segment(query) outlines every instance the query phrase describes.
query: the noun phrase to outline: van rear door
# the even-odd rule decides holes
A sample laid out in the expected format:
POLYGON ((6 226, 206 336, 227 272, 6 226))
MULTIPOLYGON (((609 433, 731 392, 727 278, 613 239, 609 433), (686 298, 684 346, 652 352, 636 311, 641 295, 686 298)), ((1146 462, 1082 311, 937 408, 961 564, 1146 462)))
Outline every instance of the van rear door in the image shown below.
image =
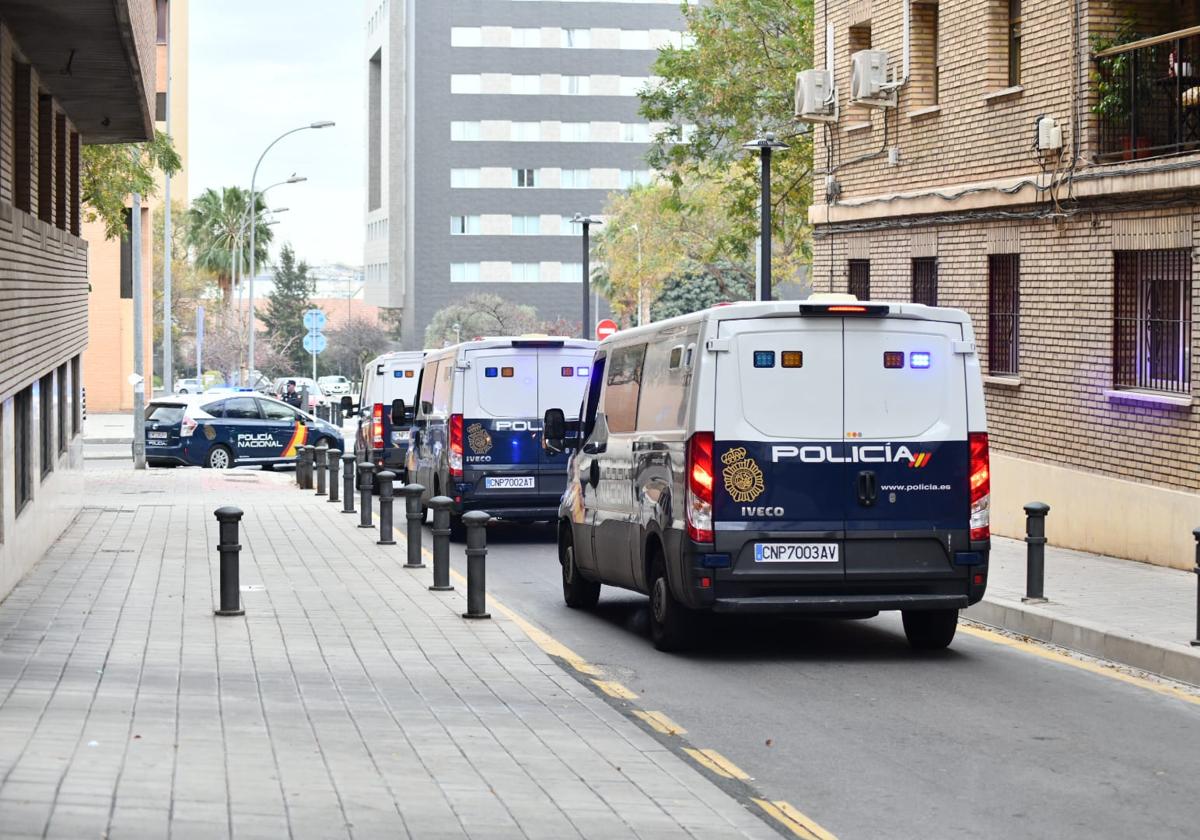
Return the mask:
POLYGON ((540 461, 541 423, 538 413, 538 391, 539 363, 537 351, 531 348, 494 348, 471 353, 463 410, 463 437, 464 467, 468 471, 467 480, 473 482, 476 497, 518 498, 538 493, 538 476, 540 461))
POLYGON ((837 490, 847 482, 843 453, 843 339, 841 318, 805 318, 797 317, 721 320, 718 333, 713 466, 716 477, 714 499, 715 550, 733 554, 734 576, 747 583, 794 579, 841 581, 845 574, 839 545, 845 534, 845 496, 837 490))
POLYGON ((854 450, 848 478, 840 494, 846 509, 845 569, 848 580, 856 577, 899 578, 959 577, 966 572, 953 566, 953 552, 969 549, 969 465, 965 357, 953 345, 963 337, 960 323, 915 319, 845 317, 844 322, 845 372, 845 435, 854 450))
MULTIPOLYGON (((544 416, 546 409, 562 408, 568 421, 577 420, 584 393, 588 385, 594 350, 582 348, 540 348, 538 352, 538 417, 544 416)), ((561 495, 566 486, 567 452, 549 452, 540 446, 541 438, 539 430, 538 441, 542 471, 541 492, 561 495)), ((575 446, 573 441, 568 443, 569 448, 575 446)))

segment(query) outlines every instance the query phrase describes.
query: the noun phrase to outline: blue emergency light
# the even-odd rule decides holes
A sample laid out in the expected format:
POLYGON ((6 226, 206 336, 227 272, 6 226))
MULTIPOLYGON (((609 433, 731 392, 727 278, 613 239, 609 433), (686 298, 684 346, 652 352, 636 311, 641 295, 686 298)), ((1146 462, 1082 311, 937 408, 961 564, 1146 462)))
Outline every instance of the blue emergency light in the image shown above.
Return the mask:
POLYGON ((753 352, 753 363, 755 368, 773 368, 775 365, 775 351, 768 351, 758 350, 753 352))
POLYGON ((928 369, 931 365, 931 353, 923 351, 911 352, 909 362, 912 369, 928 369))
POLYGON ((498 367, 485 367, 485 376, 488 378, 494 378, 498 377, 498 367))

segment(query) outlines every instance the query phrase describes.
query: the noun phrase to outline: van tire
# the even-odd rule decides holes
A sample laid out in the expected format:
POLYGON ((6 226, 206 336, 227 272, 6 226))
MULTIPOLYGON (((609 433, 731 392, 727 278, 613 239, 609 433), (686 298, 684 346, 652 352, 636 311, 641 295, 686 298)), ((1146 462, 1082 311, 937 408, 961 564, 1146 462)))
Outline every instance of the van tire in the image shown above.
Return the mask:
POLYGON ((958 618, 958 609, 944 609, 940 610, 912 611, 906 610, 901 613, 905 633, 911 647, 915 650, 930 651, 943 649, 949 646, 955 635, 958 618))
POLYGON ((575 563, 573 539, 569 526, 563 526, 559 549, 562 578, 563 595, 566 605, 573 609, 593 609, 598 602, 602 584, 584 578, 575 563))
POLYGON ((650 585, 650 627, 652 641, 658 650, 667 652, 684 650, 691 644, 694 616, 691 611, 677 601, 671 591, 669 580, 661 556, 656 556, 653 562, 650 585))

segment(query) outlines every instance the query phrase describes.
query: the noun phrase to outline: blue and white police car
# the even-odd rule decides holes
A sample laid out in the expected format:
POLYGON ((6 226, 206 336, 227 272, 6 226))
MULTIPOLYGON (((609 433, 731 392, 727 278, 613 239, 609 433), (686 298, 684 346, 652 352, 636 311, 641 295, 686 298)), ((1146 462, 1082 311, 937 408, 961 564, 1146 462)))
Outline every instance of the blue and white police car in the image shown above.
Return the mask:
POLYGON ((299 447, 308 444, 343 450, 343 436, 337 427, 279 401, 250 391, 228 393, 172 396, 155 399, 145 409, 146 462, 153 466, 189 465, 225 469, 244 464, 257 464, 267 468, 274 464, 294 462, 299 447))

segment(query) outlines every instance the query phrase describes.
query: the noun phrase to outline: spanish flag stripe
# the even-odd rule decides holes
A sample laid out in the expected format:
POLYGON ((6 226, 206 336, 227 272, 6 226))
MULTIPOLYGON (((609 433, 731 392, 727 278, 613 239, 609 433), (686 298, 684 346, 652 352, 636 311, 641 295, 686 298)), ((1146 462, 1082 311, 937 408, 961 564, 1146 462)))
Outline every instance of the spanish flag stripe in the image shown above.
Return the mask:
POLYGON ((285 447, 281 457, 295 457, 297 453, 297 448, 305 444, 307 435, 307 426, 297 422, 295 430, 289 442, 285 447))

